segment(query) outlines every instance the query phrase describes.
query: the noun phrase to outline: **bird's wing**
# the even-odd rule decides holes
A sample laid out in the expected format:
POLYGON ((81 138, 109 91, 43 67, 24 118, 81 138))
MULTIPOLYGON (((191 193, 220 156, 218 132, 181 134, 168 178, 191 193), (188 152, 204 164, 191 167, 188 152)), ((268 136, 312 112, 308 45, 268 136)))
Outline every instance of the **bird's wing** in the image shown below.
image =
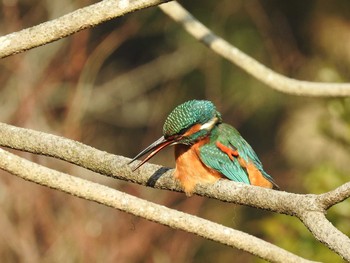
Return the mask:
POLYGON ((247 170, 244 165, 251 162, 261 173, 261 174, 277 188, 279 188, 271 176, 264 171, 263 166, 256 153, 244 138, 239 133, 235 128, 227 124, 220 124, 216 131, 212 134, 210 143, 203 145, 200 149, 200 157, 203 163, 209 167, 218 171, 230 179, 234 181, 250 184, 247 170))
POLYGON ((241 182, 248 184, 250 184, 246 170, 242 168, 239 163, 237 158, 230 158, 228 154, 219 149, 215 143, 209 143, 202 146, 199 151, 200 158, 205 165, 220 172, 229 179, 234 181, 241 182))
POLYGON ((271 176, 264 171, 263 166, 257 155, 253 149, 249 144, 239 133, 236 129, 231 126, 227 124, 222 124, 220 127, 220 134, 222 134, 219 139, 222 138, 226 140, 224 143, 227 144, 232 145, 236 148, 238 153, 240 157, 244 159, 245 162, 252 162, 257 169, 262 173, 262 175, 276 187, 278 188, 277 184, 276 184, 271 176))

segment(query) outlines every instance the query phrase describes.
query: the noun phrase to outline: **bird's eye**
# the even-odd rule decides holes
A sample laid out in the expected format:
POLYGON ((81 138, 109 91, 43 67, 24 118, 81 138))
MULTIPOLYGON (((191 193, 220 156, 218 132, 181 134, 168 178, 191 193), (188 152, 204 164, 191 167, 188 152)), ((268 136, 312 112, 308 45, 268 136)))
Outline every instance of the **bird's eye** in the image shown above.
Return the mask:
POLYGON ((167 140, 175 140, 179 138, 180 136, 175 134, 175 135, 166 136, 165 134, 164 138, 167 140))
POLYGON ((184 134, 192 127, 187 127, 182 129, 181 129, 178 134, 184 134))

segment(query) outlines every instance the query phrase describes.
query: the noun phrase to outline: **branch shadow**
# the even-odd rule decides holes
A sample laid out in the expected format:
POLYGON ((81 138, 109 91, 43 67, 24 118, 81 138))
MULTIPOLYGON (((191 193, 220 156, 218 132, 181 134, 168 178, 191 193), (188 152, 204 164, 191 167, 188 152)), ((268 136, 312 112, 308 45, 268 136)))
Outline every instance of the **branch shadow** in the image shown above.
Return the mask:
POLYGON ((170 170, 171 170, 171 168, 163 167, 160 168, 156 171, 154 172, 156 173, 152 174, 146 183, 146 186, 154 187, 159 178, 164 175, 164 174, 170 170))

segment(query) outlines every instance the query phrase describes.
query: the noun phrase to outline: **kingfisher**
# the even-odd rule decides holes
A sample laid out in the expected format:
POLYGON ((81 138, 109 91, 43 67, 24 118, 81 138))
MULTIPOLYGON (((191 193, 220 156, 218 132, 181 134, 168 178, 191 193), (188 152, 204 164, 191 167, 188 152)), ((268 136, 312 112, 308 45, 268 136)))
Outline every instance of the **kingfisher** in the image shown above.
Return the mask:
POLYGON ((192 194, 197 183, 213 183, 222 178, 257 186, 269 188, 280 189, 270 175, 264 171, 263 166, 256 153, 248 143, 235 128, 228 124, 222 122, 221 114, 217 111, 215 106, 211 101, 203 100, 190 100, 176 107, 168 116, 165 121, 163 128, 163 136, 151 144, 132 159, 130 163, 143 156, 149 153, 150 154, 133 169, 136 170, 160 151, 168 146, 174 145, 175 153, 176 167, 174 173, 174 177, 179 180, 184 192, 189 196, 192 194))

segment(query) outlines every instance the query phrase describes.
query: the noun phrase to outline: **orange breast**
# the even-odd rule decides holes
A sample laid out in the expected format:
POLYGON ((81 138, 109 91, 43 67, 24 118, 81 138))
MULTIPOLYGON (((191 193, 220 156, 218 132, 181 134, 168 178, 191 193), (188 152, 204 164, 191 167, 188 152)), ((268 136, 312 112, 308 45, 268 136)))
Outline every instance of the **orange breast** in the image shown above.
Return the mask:
POLYGON ((273 184, 265 178, 262 174, 255 166, 252 162, 246 162, 243 158, 239 157, 238 156, 238 160, 241 166, 246 169, 246 170, 248 174, 249 180, 252 185, 268 188, 273 188, 273 184))
POLYGON ((186 194, 186 195, 190 196, 192 193, 196 184, 199 182, 204 183, 215 183, 219 179, 223 177, 220 173, 214 170, 209 168, 203 164, 199 158, 199 148, 205 141, 191 146, 181 145, 176 145, 175 148, 176 168, 174 173, 174 177, 179 180, 186 194))
MULTIPOLYGON (((183 145, 175 145, 175 152, 176 166, 174 174, 174 177, 179 180, 186 194, 186 195, 190 196, 192 193, 196 184, 200 182, 201 183, 214 183, 221 178, 226 178, 219 172, 206 166, 207 165, 203 164, 199 157, 199 149, 203 144, 207 143, 207 140, 203 140, 191 146, 183 145)), ((246 169, 251 184, 257 186, 272 188, 273 184, 264 177, 260 171, 256 168, 252 162, 246 162, 242 157, 236 156, 232 158, 237 158, 242 168, 246 169)))

